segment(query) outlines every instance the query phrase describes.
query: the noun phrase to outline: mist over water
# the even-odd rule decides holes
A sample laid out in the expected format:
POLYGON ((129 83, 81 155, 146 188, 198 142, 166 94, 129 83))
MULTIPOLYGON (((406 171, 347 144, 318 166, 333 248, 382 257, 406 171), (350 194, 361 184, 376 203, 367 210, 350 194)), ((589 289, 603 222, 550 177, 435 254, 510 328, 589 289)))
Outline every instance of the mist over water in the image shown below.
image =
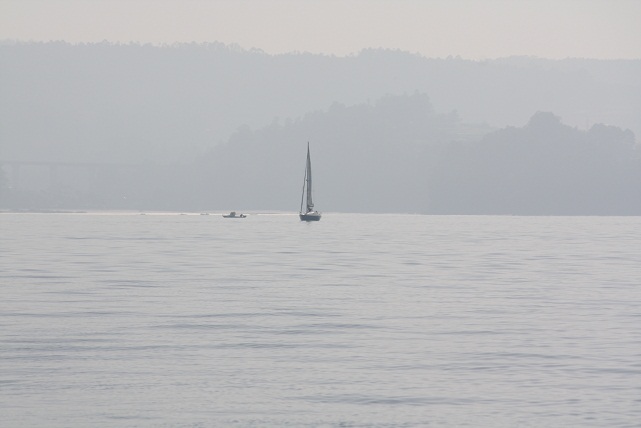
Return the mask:
POLYGON ((88 426, 532 426, 633 427, 641 421, 641 334, 639 330, 641 293, 641 219, 637 217, 548 217, 325 214, 321 223, 303 224, 293 215, 252 215, 242 220, 226 220, 219 215, 19 214, 0 214, 0 282, 4 296, 0 301, 0 418, 5 426, 83 427, 88 426))

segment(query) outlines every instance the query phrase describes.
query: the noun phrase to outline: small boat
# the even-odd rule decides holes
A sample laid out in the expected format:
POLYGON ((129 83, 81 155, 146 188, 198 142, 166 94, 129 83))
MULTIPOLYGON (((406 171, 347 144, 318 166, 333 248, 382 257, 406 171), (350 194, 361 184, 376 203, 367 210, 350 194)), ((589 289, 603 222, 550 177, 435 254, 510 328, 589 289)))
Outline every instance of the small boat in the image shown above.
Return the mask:
POLYGON ((228 215, 223 215, 224 218, 246 218, 246 215, 241 213, 240 215, 237 215, 235 211, 231 211, 228 215))
POLYGON ((302 195, 301 198, 301 205, 299 215, 301 221, 320 221, 321 217, 321 213, 314 210, 314 204, 312 198, 312 181, 311 160, 310 155, 309 144, 308 142, 306 167, 305 171, 302 195), (303 213, 303 202, 305 202, 306 209, 303 213))

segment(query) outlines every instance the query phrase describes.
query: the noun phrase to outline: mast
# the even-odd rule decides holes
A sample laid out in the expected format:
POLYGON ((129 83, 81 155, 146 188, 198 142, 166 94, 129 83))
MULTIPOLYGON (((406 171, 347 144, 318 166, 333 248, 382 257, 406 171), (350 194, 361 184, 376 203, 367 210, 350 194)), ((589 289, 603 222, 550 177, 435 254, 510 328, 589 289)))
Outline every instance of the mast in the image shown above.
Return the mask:
POLYGON ((308 141, 307 160, 306 171, 307 193, 307 201, 306 199, 307 212, 312 212, 314 205, 312 199, 312 177, 311 162, 309 146, 309 142, 308 141))

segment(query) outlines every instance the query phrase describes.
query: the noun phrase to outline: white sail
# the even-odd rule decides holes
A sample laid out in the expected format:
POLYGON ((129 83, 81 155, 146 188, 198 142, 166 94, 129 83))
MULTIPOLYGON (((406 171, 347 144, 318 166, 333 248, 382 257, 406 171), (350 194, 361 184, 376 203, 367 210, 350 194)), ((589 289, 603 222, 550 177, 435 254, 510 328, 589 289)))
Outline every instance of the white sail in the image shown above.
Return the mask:
POLYGON ((307 212, 313 211, 314 204, 312 198, 312 178, 311 161, 310 157, 309 144, 308 145, 307 157, 306 172, 307 198, 306 200, 307 212))

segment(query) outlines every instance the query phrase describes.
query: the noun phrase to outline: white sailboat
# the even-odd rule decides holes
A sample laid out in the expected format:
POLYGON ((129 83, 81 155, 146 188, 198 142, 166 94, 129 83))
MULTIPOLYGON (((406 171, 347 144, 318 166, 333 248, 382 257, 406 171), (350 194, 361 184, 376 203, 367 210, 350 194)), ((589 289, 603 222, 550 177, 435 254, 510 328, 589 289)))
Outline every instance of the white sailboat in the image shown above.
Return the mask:
POLYGON ((312 176, 310 152, 308 143, 306 167, 303 186, 299 216, 301 221, 319 221, 321 218, 321 213, 314 210, 314 204, 312 198, 312 176), (303 212, 303 202, 305 202, 306 210, 303 212))

